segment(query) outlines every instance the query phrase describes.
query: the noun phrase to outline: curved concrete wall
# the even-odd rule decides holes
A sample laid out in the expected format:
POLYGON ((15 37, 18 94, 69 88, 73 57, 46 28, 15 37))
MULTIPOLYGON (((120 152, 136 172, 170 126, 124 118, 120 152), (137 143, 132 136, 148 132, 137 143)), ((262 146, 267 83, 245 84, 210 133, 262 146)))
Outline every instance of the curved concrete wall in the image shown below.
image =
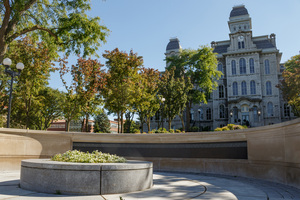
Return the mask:
POLYGON ((248 159, 241 160, 237 159, 220 159, 198 158, 173 158, 151 157, 138 158, 134 157, 136 159, 152 161, 154 170, 167 171, 180 171, 202 173, 214 173, 257 178, 269 180, 282 183, 300 188, 300 119, 269 126, 234 131, 178 134, 162 134, 146 135, 124 134, 115 135, 111 134, 68 133, 62 132, 56 132, 34 131, 10 129, 0 129, 0 170, 20 169, 22 159, 31 158, 44 158, 72 149, 73 142, 112 143, 158 143, 162 144, 167 143, 194 143, 225 142, 246 141, 247 145, 248 159))

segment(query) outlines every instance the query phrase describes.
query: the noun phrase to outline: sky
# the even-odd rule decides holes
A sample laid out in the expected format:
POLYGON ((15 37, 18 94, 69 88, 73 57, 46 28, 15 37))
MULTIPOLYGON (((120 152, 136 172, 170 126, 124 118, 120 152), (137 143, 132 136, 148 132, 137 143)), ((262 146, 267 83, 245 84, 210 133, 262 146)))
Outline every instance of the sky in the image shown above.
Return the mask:
MULTIPOLYGON (((163 71, 165 66, 164 55, 168 43, 170 38, 177 37, 180 41, 182 48, 187 48, 196 49, 202 45, 209 45, 213 41, 229 40, 229 31, 228 24, 229 16, 233 6, 244 4, 252 20, 252 30, 253 36, 269 35, 275 32, 277 48, 283 53, 281 61, 283 63, 300 52, 300 0, 210 0, 126 0, 91 0, 91 11, 87 14, 93 17, 98 16, 101 18, 100 24, 105 25, 110 31, 107 42, 100 47, 97 53, 100 57, 98 60, 105 65, 105 59, 101 57, 105 50, 111 50, 118 48, 123 51, 129 52, 131 49, 144 59, 144 66, 148 68, 153 68, 163 71)), ((63 86, 58 73, 52 73, 49 83, 50 87, 57 88, 63 90, 63 86)), ((69 59, 69 64, 76 64, 77 57, 71 56, 69 59)))

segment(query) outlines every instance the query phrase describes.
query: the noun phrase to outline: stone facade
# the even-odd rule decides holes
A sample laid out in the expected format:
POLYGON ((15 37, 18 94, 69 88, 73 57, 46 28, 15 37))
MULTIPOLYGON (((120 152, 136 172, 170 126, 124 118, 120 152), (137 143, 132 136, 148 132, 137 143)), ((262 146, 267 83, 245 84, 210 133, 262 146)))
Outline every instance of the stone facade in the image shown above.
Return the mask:
MULTIPOLYGON (((276 86, 279 82, 284 67, 280 63, 282 53, 276 48, 276 39, 275 34, 256 36, 252 36, 252 22, 247 10, 244 5, 233 7, 229 19, 228 24, 230 32, 229 35, 229 40, 211 42, 211 45, 217 55, 218 63, 218 70, 223 72, 224 75, 218 81, 218 87, 214 92, 206 105, 193 105, 191 112, 191 127, 200 131, 205 130, 212 130, 218 127, 222 127, 230 123, 245 125, 253 127, 268 125, 290 120, 294 117, 290 107, 283 101, 279 90, 276 86)), ((181 48, 178 38, 172 38, 168 44, 165 55, 169 56, 177 53, 181 48)), ((178 117, 172 123, 172 128, 176 129, 182 127, 178 117)), ((152 128, 157 128, 156 119, 152 123, 152 128)))

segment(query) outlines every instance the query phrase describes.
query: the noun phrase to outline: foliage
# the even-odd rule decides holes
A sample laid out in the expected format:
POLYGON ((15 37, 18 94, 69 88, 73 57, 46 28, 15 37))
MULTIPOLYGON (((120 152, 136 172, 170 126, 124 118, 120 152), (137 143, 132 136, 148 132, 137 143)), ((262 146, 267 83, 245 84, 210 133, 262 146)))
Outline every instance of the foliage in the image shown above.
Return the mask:
POLYGON ((52 157, 51 158, 52 161, 68 162, 87 163, 125 163, 126 161, 126 159, 125 158, 114 155, 113 155, 107 153, 103 153, 96 150, 91 153, 87 152, 87 153, 76 150, 70 151, 70 150, 62 154, 57 154, 52 157))
POLYGON ((154 132, 156 133, 170 133, 164 128, 159 128, 159 129, 154 132))
POLYGON ((101 113, 95 117, 95 121, 94 130, 95 133, 110 133, 110 120, 108 118, 107 114, 104 112, 101 113))
POLYGON ((190 91, 193 87, 188 77, 186 80, 183 76, 178 78, 175 77, 175 68, 173 68, 173 69, 165 71, 161 78, 160 86, 159 91, 160 95, 166 100, 163 103, 163 107, 162 109, 164 114, 168 119, 169 131, 171 128, 171 123, 174 118, 178 115, 183 112, 184 109, 188 99, 187 98, 188 91, 190 91))
POLYGON ((199 127, 195 126, 194 126, 190 128, 190 132, 199 132, 199 127))
POLYGON ((95 54, 101 41, 105 42, 105 38, 108 34, 108 29, 104 26, 99 24, 100 18, 98 17, 91 18, 86 14, 90 9, 90 0, 51 0, 30 0, 26 1, 22 0, 0 0, 0 21, 1 25, 0 32, 0 63, 2 63, 3 57, 7 50, 7 47, 16 39, 27 34, 34 36, 36 41, 44 41, 49 48, 50 54, 57 55, 57 51, 65 51, 68 55, 72 52, 78 54, 82 52, 84 56, 95 54))
MULTIPOLYGON (((166 58, 168 65, 167 69, 175 68, 175 73, 176 77, 180 77, 184 76, 186 80, 189 77, 194 88, 186 93, 188 98, 186 106, 186 122, 190 121, 190 109, 193 103, 199 104, 202 103, 207 103, 207 99, 210 93, 216 88, 217 84, 216 80, 223 74, 217 70, 217 60, 216 55, 211 47, 203 46, 195 50, 191 50, 187 49, 181 50, 179 54, 171 56, 166 58)), ((190 125, 188 122, 187 125, 186 130, 188 130, 190 125)), ((181 115, 181 119, 183 122, 183 118, 181 115)))
POLYGON ((137 111, 139 115, 139 118, 141 122, 141 126, 143 129, 143 123, 146 122, 148 129, 148 133, 150 130, 150 125, 151 117, 158 111, 160 107, 159 100, 157 97, 159 83, 159 74, 158 70, 155 70, 151 68, 142 68, 140 72, 140 79, 136 85, 134 106, 137 111))
POLYGON ((103 94, 105 101, 105 108, 112 112, 117 113, 118 117, 118 122, 121 122, 121 132, 123 132, 123 117, 124 113, 128 110, 132 111, 133 106, 136 96, 135 97, 136 84, 140 77, 138 73, 143 63, 143 59, 131 50, 129 54, 125 52, 119 51, 117 48, 112 51, 105 51, 103 57, 107 59, 106 64, 108 71, 105 77, 107 82, 103 88, 103 94))
MULTIPOLYGON (((55 69, 52 62, 53 58, 49 53, 48 45, 43 42, 35 42, 31 37, 25 37, 11 43, 9 50, 7 55, 13 60, 24 63, 25 67, 22 71, 20 76, 16 79, 16 83, 14 87, 14 96, 12 104, 14 105, 11 112, 13 121, 12 122, 12 126, 19 127, 20 125, 32 129, 45 129, 49 123, 47 122, 42 124, 40 120, 44 120, 45 118, 41 119, 42 109, 47 109, 49 108, 43 95, 43 93, 46 89, 50 75, 55 69)), ((6 91, 4 97, 5 105, 8 105, 8 91, 6 91)), ((14 65, 10 68, 14 71, 14 65)))
POLYGON ((300 89, 299 91, 300 85, 300 54, 295 56, 294 56, 284 64, 286 68, 282 75, 283 79, 278 86, 281 90, 284 98, 292 108, 294 115, 300 117, 300 89))
POLYGON ((245 126, 232 124, 227 124, 227 126, 223 126, 225 127, 219 128, 219 127, 214 130, 215 131, 222 131, 233 130, 242 129, 246 129, 249 127, 245 126))
POLYGON ((60 76, 67 91, 66 95, 66 99, 72 101, 65 103, 63 111, 64 111, 64 115, 67 121, 67 126, 69 130, 69 122, 73 119, 75 119, 81 116, 85 116, 85 123, 86 127, 81 130, 88 130, 88 121, 90 115, 95 115, 101 112, 98 106, 102 103, 100 96, 98 95, 99 91, 103 86, 104 82, 103 78, 105 74, 101 68, 103 65, 95 59, 86 59, 79 57, 76 65, 72 65, 71 70, 67 66, 66 58, 60 60, 60 76), (65 74, 70 73, 72 78, 72 83, 68 86, 64 78, 65 74), (76 109, 72 109, 75 107, 76 105, 76 109))
POLYGON ((178 129, 177 130, 176 128, 175 133, 181 133, 182 131, 178 129))
POLYGON ((169 132, 170 133, 175 133, 175 130, 174 129, 170 129, 169 132))
POLYGON ((139 130, 140 125, 139 123, 132 120, 126 120, 124 124, 125 127, 129 126, 130 128, 128 129, 130 130, 125 133, 140 133, 140 128, 139 130))

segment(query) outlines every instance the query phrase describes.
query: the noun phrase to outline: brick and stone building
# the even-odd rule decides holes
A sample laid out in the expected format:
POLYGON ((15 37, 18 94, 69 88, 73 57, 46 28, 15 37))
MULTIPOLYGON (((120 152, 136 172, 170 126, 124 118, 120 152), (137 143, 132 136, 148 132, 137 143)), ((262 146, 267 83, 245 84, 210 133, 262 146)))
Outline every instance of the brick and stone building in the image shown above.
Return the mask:
MULTIPOLYGON (((211 46, 217 54, 218 64, 217 69, 225 74, 218 80, 218 88, 213 93, 207 104, 193 105, 191 112, 191 116, 190 127, 196 127, 200 130, 212 130, 218 127, 222 127, 230 123, 246 125, 253 127, 268 125, 277 123, 289 120, 294 117, 292 112, 290 106, 283 101, 280 91, 276 86, 279 82, 284 67, 280 63, 282 54, 278 49, 276 45, 276 37, 274 33, 269 35, 253 36, 252 31, 252 23, 248 11, 243 5, 233 7, 228 21, 229 31, 229 39, 222 41, 215 41, 211 42, 211 46)), ((178 38, 172 38, 167 46, 165 55, 168 56, 178 53, 181 48, 178 38)), ((182 127, 178 117, 172 123, 172 128, 176 129, 182 127)), ((155 119, 152 128, 156 128, 155 119)))

